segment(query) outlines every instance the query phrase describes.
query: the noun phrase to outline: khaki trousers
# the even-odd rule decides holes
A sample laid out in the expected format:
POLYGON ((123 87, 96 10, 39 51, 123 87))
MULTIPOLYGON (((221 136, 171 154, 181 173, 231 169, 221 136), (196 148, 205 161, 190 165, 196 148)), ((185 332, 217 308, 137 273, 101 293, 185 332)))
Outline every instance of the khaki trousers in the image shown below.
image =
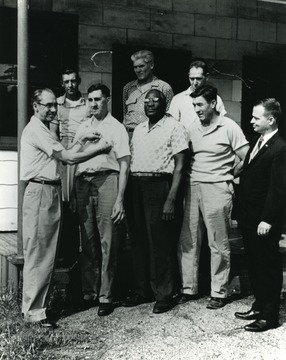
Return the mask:
POLYGON ((54 269, 60 231, 61 225, 61 187, 57 185, 44 185, 30 182, 25 190, 23 204, 23 250, 24 254, 23 287, 22 310, 24 315, 24 319, 31 322, 46 319, 46 310, 51 282, 54 269))
POLYGON ((204 230, 204 225, 206 227, 211 256, 211 296, 223 298, 227 297, 228 283, 230 268, 230 252, 229 235, 231 220, 233 189, 232 183, 228 182, 220 182, 216 183, 200 183, 196 185, 188 185, 185 200, 185 207, 183 223, 178 248, 178 258, 182 281, 182 287, 181 292, 188 294, 198 294, 198 280, 200 253, 204 230))

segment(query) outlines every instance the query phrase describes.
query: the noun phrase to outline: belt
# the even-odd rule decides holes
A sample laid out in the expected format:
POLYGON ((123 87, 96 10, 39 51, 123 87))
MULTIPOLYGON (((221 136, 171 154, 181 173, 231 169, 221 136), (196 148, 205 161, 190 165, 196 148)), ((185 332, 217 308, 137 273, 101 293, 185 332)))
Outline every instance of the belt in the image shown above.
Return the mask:
POLYGON ((113 173, 118 173, 118 171, 110 169, 110 170, 99 171, 95 172, 83 172, 78 176, 85 177, 94 177, 101 176, 113 173))
POLYGON ((52 181, 46 180, 30 179, 29 182, 38 183, 44 185, 61 185, 61 181, 59 180, 52 181))
POLYGON ((169 177, 173 175, 170 173, 160 173, 144 172, 135 172, 130 174, 132 175, 130 176, 139 177, 146 177, 161 178, 166 177, 164 178, 169 177))

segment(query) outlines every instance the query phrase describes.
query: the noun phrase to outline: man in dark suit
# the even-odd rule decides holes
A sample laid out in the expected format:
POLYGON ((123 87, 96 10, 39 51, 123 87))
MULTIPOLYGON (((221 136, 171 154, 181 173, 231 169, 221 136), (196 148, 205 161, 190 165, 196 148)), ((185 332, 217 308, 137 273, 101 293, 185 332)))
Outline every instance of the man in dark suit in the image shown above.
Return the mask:
POLYGON ((246 157, 241 175, 238 202, 238 218, 242 231, 250 280, 255 299, 251 309, 246 312, 236 312, 235 315, 239 320, 256 320, 244 327, 246 331, 259 332, 278 327, 280 298, 282 283, 282 268, 279 250, 279 241, 281 237, 286 194, 286 144, 278 134, 278 123, 281 113, 280 103, 272 97, 258 102, 253 109, 251 124, 260 137, 255 139, 246 157))

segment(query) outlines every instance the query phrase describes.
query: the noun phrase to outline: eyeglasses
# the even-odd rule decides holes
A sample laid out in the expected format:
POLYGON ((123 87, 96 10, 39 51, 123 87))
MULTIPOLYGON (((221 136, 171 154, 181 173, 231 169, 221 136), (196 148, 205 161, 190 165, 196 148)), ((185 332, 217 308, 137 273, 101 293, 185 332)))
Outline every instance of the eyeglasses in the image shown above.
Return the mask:
POLYGON ((54 108, 58 108, 57 107, 58 104, 56 103, 50 103, 44 104, 40 102, 37 102, 38 104, 48 108, 49 109, 50 109, 54 107, 54 108))
POLYGON ((158 103, 160 99, 158 98, 148 98, 144 99, 144 101, 145 104, 152 103, 158 103))

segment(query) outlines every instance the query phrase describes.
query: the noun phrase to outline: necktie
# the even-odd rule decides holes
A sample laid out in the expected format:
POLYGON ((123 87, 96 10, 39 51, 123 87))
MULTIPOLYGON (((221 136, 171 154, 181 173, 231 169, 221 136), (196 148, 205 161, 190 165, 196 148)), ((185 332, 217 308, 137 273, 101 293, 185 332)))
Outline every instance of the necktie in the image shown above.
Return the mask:
POLYGON ((249 161, 251 161, 253 159, 260 149, 263 141, 263 136, 261 136, 258 141, 257 146, 254 147, 254 149, 251 154, 249 161))

